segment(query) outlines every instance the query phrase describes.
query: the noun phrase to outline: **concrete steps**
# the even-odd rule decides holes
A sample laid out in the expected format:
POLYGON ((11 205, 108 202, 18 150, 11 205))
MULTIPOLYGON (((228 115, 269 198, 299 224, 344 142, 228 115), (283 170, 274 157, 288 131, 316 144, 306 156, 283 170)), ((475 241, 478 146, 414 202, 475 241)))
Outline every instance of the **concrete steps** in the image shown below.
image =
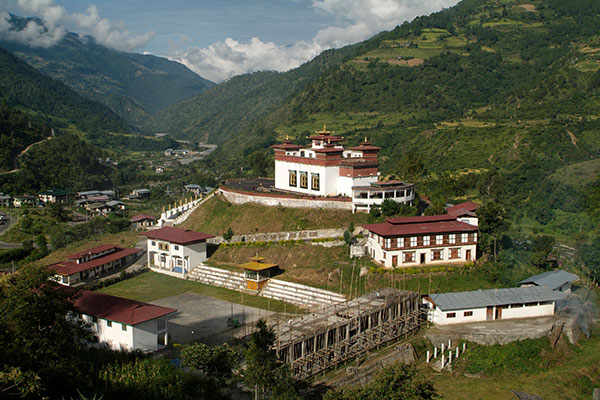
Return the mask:
POLYGON ((333 292, 291 282, 274 279, 270 279, 261 291, 260 295, 272 299, 285 301, 303 307, 310 308, 326 306, 347 300, 343 295, 333 292))
POLYGON ((188 275, 187 274, 188 279, 215 286, 223 287, 229 289, 239 291, 244 290, 246 285, 244 274, 225 270, 223 269, 211 267, 204 265, 198 265, 192 269, 188 275))

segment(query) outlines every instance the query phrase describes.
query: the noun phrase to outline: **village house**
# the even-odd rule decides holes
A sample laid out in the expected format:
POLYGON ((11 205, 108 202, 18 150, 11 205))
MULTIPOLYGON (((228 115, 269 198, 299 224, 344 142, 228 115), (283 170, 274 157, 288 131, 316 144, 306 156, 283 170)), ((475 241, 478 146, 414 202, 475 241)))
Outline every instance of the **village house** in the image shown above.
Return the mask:
POLYGON ((478 222, 477 211, 480 206, 479 204, 471 201, 467 201, 453 206, 448 207, 446 210, 448 215, 454 215, 457 219, 459 221, 467 223, 471 225, 478 226, 478 222))
POLYGON ((324 127, 323 130, 310 137, 312 147, 306 148, 286 140, 282 143, 271 146, 275 153, 275 188, 282 191, 299 194, 324 197, 332 196, 351 197, 354 211, 359 210, 368 211, 373 205, 380 205, 386 198, 400 203, 412 205, 415 198, 414 184, 397 181, 379 182, 378 159, 378 152, 382 149, 374 146, 366 140, 358 146, 345 149, 342 144, 344 138, 334 135, 324 127))
POLYGON ((566 297, 566 293, 552 290, 544 286, 530 286, 526 287, 495 289, 435 294, 427 295, 422 301, 428 310, 428 320, 436 324, 442 325, 521 318, 548 316, 554 315, 555 309, 555 302, 566 297))
POLYGON ((79 199, 88 199, 92 197, 102 196, 106 196, 107 200, 107 201, 113 199, 115 196, 115 192, 112 190, 102 190, 104 191, 96 190, 91 190, 87 191, 77 192, 76 197, 79 199))
POLYGON ((31 206, 38 206, 39 204, 39 199, 37 196, 24 194, 26 195, 24 195, 14 196, 13 201, 13 206, 18 208, 22 207, 31 206))
POLYGON ((367 250, 369 255, 374 262, 388 268, 405 267, 420 265, 459 263, 473 262, 476 258, 477 238, 478 230, 477 226, 460 221, 456 215, 442 215, 388 218, 381 223, 362 225, 368 231, 367 250))
POLYGON ((129 351, 137 350, 148 351, 156 351, 168 346, 168 317, 177 311, 176 309, 164 307, 92 291, 82 290, 79 298, 75 301, 75 306, 80 313, 79 317, 89 324, 92 332, 98 343, 118 351, 124 350, 129 351))
POLYGON ((546 287, 552 290, 563 292, 568 294, 571 293, 572 286, 572 282, 579 280, 579 278, 576 274, 569 273, 563 270, 555 270, 553 271, 549 271, 534 275, 517 283, 522 287, 533 286, 541 286, 546 287))
POLYGON ((156 217, 149 215, 143 214, 139 214, 132 217, 131 218, 131 223, 133 228, 136 229, 144 229, 152 226, 156 223, 157 219, 156 217))
POLYGON ((147 248, 148 266, 156 272, 165 273, 173 273, 179 275, 184 276, 195 266, 201 263, 207 259, 207 254, 206 239, 213 238, 214 235, 173 227, 162 227, 164 228, 147 231, 139 235, 148 237, 147 248))
POLYGON ((64 203, 68 200, 69 192, 61 189, 52 189, 54 190, 49 190, 41 192, 38 195, 39 200, 43 203, 64 203))
POLYGON ((102 275, 116 271, 131 264, 138 259, 141 250, 136 248, 124 248, 109 244, 105 244, 80 252, 67 256, 68 260, 50 265, 49 267, 55 274, 55 279, 58 283, 69 286, 82 281, 95 279, 102 275))
POLYGON ((13 199, 12 197, 3 193, 0 193, 0 207, 9 207, 12 205, 13 199))
POLYGON ((136 189, 131 191, 129 196, 127 197, 130 199, 145 199, 150 197, 151 192, 149 189, 143 188, 141 189, 136 189))

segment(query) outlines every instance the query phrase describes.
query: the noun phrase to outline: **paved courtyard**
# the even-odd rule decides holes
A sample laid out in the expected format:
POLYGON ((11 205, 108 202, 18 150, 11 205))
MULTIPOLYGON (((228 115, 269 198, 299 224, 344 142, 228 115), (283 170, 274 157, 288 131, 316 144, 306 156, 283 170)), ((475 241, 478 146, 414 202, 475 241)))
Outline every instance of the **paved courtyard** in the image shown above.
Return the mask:
POLYGON ((231 342, 234 338, 238 338, 250 333, 250 329, 259 318, 266 318, 269 313, 265 310, 249 307, 194 293, 184 293, 150 302, 153 304, 175 308, 178 312, 169 317, 169 334, 172 342, 187 343, 198 340, 209 345, 219 345, 225 342, 231 342), (241 327, 233 328, 227 324, 232 315, 234 320, 240 321, 241 327))

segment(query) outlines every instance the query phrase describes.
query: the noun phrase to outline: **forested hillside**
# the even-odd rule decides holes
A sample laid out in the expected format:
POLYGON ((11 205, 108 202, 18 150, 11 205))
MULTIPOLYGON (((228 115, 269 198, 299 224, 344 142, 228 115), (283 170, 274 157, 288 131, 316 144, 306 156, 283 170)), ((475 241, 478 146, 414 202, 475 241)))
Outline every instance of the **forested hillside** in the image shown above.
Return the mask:
POLYGON ((4 99, 8 105, 41 113, 55 118, 55 124, 59 123, 58 119, 62 119, 64 125, 71 123, 84 130, 92 129, 96 130, 129 131, 129 126, 105 106, 82 97, 63 84, 44 75, 6 50, 0 47, 0 98, 4 99))
POLYGON ((179 137, 220 144, 228 140, 237 138, 239 133, 246 132, 268 114, 280 107, 283 102, 319 77, 322 73, 346 60, 352 52, 353 47, 349 46, 343 49, 327 51, 296 69, 285 73, 269 72, 259 72, 235 77, 195 97, 175 105, 159 113, 149 120, 145 127, 147 131, 168 132, 179 137))
MULTIPOLYGON (((107 106, 129 123, 138 127, 152 114, 173 104, 196 95, 215 84, 199 76, 183 65, 160 57, 115 51, 98 44, 90 37, 80 37, 74 33, 69 33, 58 43, 48 48, 36 48, 9 41, 0 41, 0 45, 8 49, 45 74, 63 82, 83 96, 107 106)), ((12 16, 11 23, 18 28, 23 28, 29 19, 12 16)))

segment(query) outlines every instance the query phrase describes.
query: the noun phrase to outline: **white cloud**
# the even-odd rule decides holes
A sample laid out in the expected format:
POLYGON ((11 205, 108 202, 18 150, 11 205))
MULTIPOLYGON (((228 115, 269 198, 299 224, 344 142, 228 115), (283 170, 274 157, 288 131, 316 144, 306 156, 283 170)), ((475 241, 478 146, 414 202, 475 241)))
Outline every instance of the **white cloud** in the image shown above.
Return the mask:
POLYGON ((145 46, 154 35, 152 30, 141 35, 137 35, 127 30, 123 21, 112 21, 100 17, 98 9, 95 5, 90 5, 84 13, 69 14, 64 7, 56 4, 54 0, 17 0, 17 6, 25 12, 38 16, 43 22, 43 27, 33 21, 29 22, 25 29, 18 31, 11 29, 7 13, 2 13, 0 20, 0 37, 39 47, 48 47, 62 39, 66 31, 61 25, 72 26, 84 30, 84 33, 89 34, 95 38, 96 42, 110 48, 122 51, 132 51, 137 48, 145 46))
POLYGON ((284 46, 269 42, 263 42, 255 37, 247 43, 242 43, 230 38, 213 44, 206 48, 190 47, 183 49, 170 49, 169 58, 181 62, 203 77, 218 82, 238 74, 263 70, 285 71, 298 66, 314 57, 324 50, 339 47, 364 40, 383 30, 389 30, 400 24, 417 16, 431 13, 456 4, 459 0, 312 0, 312 5, 315 10, 334 16, 340 21, 337 25, 320 30, 310 42, 300 41, 291 46, 284 46))

